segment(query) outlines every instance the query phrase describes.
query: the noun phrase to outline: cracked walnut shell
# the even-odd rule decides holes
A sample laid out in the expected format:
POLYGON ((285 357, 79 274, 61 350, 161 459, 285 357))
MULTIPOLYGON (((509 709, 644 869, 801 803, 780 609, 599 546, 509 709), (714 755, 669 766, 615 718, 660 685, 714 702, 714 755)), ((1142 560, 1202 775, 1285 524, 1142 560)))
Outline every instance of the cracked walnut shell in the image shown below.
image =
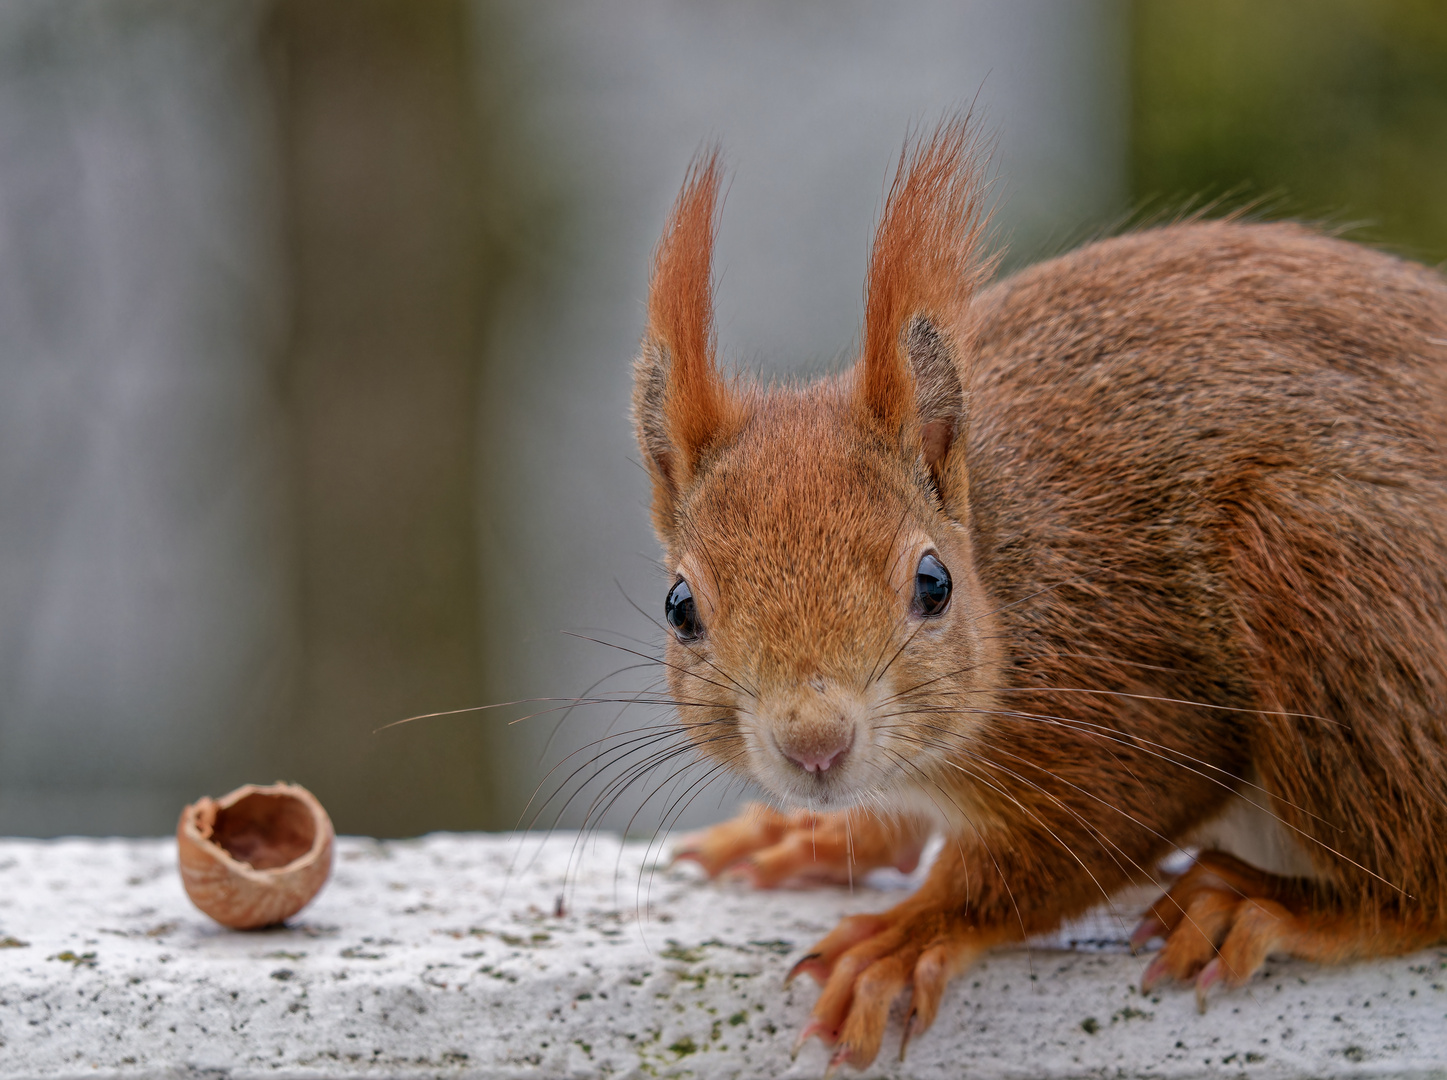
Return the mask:
POLYGON ((326 812, 310 792, 298 785, 279 783, 268 786, 246 785, 216 800, 206 797, 184 808, 177 829, 178 856, 184 889, 195 905, 223 925, 236 929, 251 929, 276 924, 296 913, 317 895, 331 871, 334 830, 326 812))

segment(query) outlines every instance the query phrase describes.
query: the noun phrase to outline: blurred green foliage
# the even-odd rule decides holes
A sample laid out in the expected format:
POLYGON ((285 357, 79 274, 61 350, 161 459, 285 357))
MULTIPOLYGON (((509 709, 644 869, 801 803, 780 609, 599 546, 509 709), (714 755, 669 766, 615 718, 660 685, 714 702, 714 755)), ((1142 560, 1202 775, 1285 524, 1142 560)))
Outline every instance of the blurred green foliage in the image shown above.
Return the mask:
POLYGON ((1387 244, 1404 254, 1430 262, 1447 260, 1447 4, 1440 0, 1135 0, 1131 9, 1133 41, 1132 193, 1138 205, 1178 205, 1193 199, 1225 197, 1230 203, 1264 199, 1271 211, 1361 226, 1352 237, 1387 244))

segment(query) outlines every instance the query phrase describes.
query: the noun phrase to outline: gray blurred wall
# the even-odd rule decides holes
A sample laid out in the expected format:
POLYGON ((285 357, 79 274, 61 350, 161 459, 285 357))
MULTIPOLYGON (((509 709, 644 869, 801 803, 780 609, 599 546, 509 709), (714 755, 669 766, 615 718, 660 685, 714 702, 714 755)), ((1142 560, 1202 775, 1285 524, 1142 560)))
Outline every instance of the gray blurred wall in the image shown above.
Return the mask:
MULTIPOLYGON (((886 182, 906 132, 970 101, 998 133, 999 221, 1017 260, 1058 245, 1123 209, 1126 108, 1122 12, 1105 0, 848 3, 474 2, 470 8, 473 99, 456 122, 475 124, 475 161, 452 133, 431 142, 441 188, 389 188, 385 172, 357 185, 348 152, 405 158, 412 123, 395 110, 328 143, 325 112, 286 112, 298 86, 276 62, 273 15, 306 1, 42 0, 0 5, 0 834, 167 832, 183 801, 282 773, 318 788, 344 830, 511 827, 535 788, 550 793, 563 775, 546 769, 610 729, 616 709, 577 710, 548 747, 554 714, 508 726, 526 707, 416 723, 374 736, 379 720, 479 702, 574 696, 633 657, 564 633, 602 636, 647 653, 659 633, 625 598, 656 614, 665 588, 627 415, 630 361, 642 326, 648 256, 691 155, 708 140, 722 142, 732 174, 718 250, 720 340, 728 362, 770 375, 821 369, 848 357, 860 316, 864 258, 886 182), (336 405, 325 379, 342 379, 374 409, 415 381, 387 369, 386 292, 359 301, 315 253, 293 217, 310 197, 334 234, 351 210, 381 218, 374 232, 342 236, 326 259, 353 251, 371 289, 411 289, 437 349, 474 357, 439 393, 475 395, 476 415, 447 421, 476 439, 444 465, 477 489, 473 505, 452 508, 442 549, 400 509, 383 444, 329 445, 333 461, 358 461, 357 480, 377 479, 375 504, 317 525, 306 501, 346 483, 298 462, 313 445, 295 425, 336 405), (399 592, 391 566, 415 564, 434 604, 448 591, 478 619, 447 613, 445 677, 407 654, 432 647, 421 605, 396 620, 358 598, 399 592), (412 262, 413 219, 460 276, 436 289, 412 262), (370 353, 371 389, 345 366, 347 334, 370 353), (475 537, 477 564, 441 573, 460 537, 475 537), (321 169, 301 188, 295 169, 313 146, 321 169), (328 561, 328 535, 360 543, 328 561), (332 598, 319 608, 312 582, 329 577, 332 598), (456 202, 468 183, 475 206, 428 214, 456 202), (290 376, 314 365, 301 400, 290 376), (474 297, 475 322, 458 313, 457 297, 474 297), (471 266, 457 239, 487 251, 471 266)), ((719 785, 686 809, 686 824, 722 814, 740 791, 719 785)), ((381 83, 352 75, 353 122, 381 83)), ((606 815, 612 828, 630 821, 646 785, 606 815)), ((637 690, 654 677, 636 670, 605 686, 637 690)), ((617 726, 663 720, 643 708, 617 726)), ((385 56, 376 71, 411 86, 385 56)), ((657 822, 656 800, 633 826, 657 822)), ((586 798, 561 817, 578 825, 586 798)))
POLYGON ((0 833, 159 831, 171 827, 182 803, 207 790, 251 778, 258 763, 258 733, 272 723, 284 692, 291 629, 275 377, 283 301, 268 97, 257 48, 260 4, 210 0, 206 4, 13 2, 0 5, 0 833))

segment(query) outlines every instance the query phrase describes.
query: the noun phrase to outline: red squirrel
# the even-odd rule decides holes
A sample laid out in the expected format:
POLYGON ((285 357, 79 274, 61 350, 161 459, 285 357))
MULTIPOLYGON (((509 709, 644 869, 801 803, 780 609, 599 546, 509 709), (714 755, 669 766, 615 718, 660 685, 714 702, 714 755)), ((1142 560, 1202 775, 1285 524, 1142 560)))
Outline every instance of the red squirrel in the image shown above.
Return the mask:
POLYGON ((1165 939, 1142 983, 1240 986, 1274 953, 1327 962, 1408 952, 1447 939, 1447 283, 1436 271, 1293 224, 1198 219, 1105 239, 992 283, 977 140, 968 120, 953 120, 906 146, 873 239, 858 360, 848 371, 802 385, 762 386, 722 375, 715 355, 710 268, 722 169, 715 153, 695 161, 655 253, 634 397, 636 428, 668 571, 666 666, 681 725, 704 756, 755 781, 783 810, 758 807, 688 839, 674 854, 769 886, 797 877, 845 878, 879 866, 913 867, 931 830, 946 840, 919 891, 885 913, 848 917, 795 965, 823 986, 806 1030, 834 1047, 830 1067, 866 1067, 879 1052, 892 1002, 909 992, 903 1047, 933 1023, 947 982, 991 948, 1051 930, 1127 884, 1158 880, 1159 860, 1189 843, 1202 853, 1148 911, 1132 942, 1165 939), (1218 848, 1218 823, 1243 823, 1256 865, 1218 848))

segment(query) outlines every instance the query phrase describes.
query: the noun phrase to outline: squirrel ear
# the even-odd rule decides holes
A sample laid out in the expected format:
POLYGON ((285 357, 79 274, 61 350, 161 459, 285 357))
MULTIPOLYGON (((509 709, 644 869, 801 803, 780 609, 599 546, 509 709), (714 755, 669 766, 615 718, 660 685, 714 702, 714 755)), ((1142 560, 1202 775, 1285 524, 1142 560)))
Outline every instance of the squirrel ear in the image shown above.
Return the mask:
POLYGON ((981 147, 977 130, 968 116, 943 122, 929 137, 905 145, 876 233, 869 269, 857 396, 866 417, 910 455, 919 455, 941 488, 952 448, 958 445, 968 413, 967 374, 972 357, 974 328, 970 305, 978 285, 995 264, 980 255, 986 222, 981 147))
POLYGON ((904 344, 913 383, 915 421, 919 432, 920 453, 937 482, 956 437, 967 421, 966 402, 960 377, 958 363, 953 351, 932 323, 923 316, 916 316, 910 323, 904 337, 904 344))
POLYGON ((694 477, 704 453, 732 427, 739 409, 716 366, 713 318, 711 263, 722 172, 717 148, 695 157, 653 258, 648 307, 648 326, 635 366, 634 419, 641 452, 653 484, 653 511, 656 530, 665 538, 672 530, 673 510, 678 496, 694 477))

